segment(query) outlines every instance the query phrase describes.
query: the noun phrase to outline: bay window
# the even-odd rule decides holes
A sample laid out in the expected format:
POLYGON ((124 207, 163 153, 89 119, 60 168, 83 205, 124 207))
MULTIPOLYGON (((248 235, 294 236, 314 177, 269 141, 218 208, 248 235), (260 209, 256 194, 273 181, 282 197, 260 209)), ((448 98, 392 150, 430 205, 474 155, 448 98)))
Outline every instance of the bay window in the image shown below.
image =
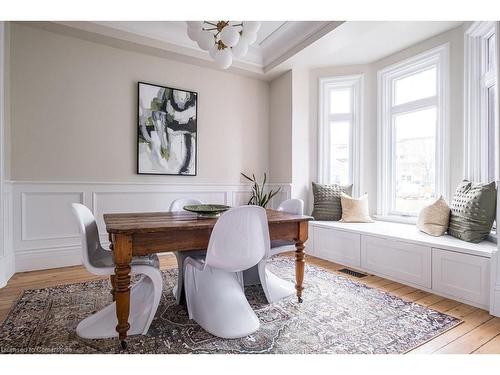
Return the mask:
POLYGON ((497 116, 495 104, 496 89, 496 39, 494 22, 474 22, 465 33, 465 143, 465 167, 464 174, 466 178, 476 181, 489 182, 498 180, 498 151, 496 140, 498 136, 495 130, 495 117, 497 116))
POLYGON ((379 71, 378 76, 379 91, 378 96, 379 129, 378 152, 378 212, 380 216, 417 216, 420 209, 442 195, 447 197, 448 188, 447 145, 447 86, 448 64, 448 46, 444 45, 433 49, 379 71))
POLYGON ((360 144, 361 110, 362 75, 321 78, 319 82, 319 130, 318 179, 319 183, 344 185, 353 184, 353 193, 357 195, 359 191, 359 166, 360 144))

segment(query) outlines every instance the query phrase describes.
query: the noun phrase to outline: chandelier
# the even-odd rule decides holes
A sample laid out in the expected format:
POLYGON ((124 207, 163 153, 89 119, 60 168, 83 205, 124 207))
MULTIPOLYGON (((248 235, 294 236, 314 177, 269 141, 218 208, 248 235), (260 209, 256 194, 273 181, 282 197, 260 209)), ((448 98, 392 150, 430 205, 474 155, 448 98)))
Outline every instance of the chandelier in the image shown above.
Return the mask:
POLYGON ((187 33, 190 39, 196 42, 201 49, 207 51, 219 68, 226 69, 231 65, 234 57, 239 58, 244 56, 248 51, 249 46, 257 40, 257 33, 260 27, 260 21, 245 21, 241 22, 229 21, 219 21, 215 22, 207 21, 186 21, 188 28, 187 33))

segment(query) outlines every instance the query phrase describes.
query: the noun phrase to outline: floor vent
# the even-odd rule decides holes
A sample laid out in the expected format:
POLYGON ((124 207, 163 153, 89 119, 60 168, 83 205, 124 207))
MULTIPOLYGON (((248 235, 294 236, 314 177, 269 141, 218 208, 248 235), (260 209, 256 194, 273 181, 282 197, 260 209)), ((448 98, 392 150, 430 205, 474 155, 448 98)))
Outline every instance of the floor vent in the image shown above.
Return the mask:
POLYGON ((358 278, 362 278, 367 276, 367 274, 366 274, 349 269, 345 268, 344 269, 340 269, 339 272, 341 272, 358 278))

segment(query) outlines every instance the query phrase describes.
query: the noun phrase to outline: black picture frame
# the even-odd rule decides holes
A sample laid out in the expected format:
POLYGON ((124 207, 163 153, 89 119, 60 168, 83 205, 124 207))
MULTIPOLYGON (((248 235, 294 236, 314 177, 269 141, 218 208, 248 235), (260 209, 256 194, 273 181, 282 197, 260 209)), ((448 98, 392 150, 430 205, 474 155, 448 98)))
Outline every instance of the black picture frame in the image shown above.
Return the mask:
MULTIPOLYGON (((147 82, 137 81, 137 102, 136 145, 136 171, 138 175, 154 175, 177 176, 184 176, 188 177, 197 176, 198 168, 198 131, 197 127, 198 113, 198 103, 199 97, 198 92, 147 82), (195 115, 194 119, 190 119, 187 124, 180 124, 168 119, 167 113, 163 111, 156 111, 165 123, 164 127, 168 127, 168 120, 171 124, 171 130, 174 125, 178 128, 173 130, 180 131, 184 130, 184 142, 189 138, 185 135, 189 133, 194 141, 194 145, 190 152, 190 157, 189 162, 193 160, 193 170, 184 173, 181 169, 186 167, 185 163, 181 166, 179 172, 173 173, 162 171, 155 172, 150 170, 148 171, 141 170, 141 157, 140 150, 143 136, 141 128, 142 126, 141 121, 144 121, 144 115, 141 117, 141 85, 158 88, 159 91, 164 90, 173 96, 173 91, 179 91, 189 93, 190 97, 189 101, 194 100, 195 115), (189 131, 193 129, 195 131, 189 131)), ((169 99, 164 98, 165 103, 160 105, 164 106, 169 99)), ((151 128, 148 124, 145 128, 151 128)), ((174 102, 170 101, 171 105, 174 102)), ((151 111, 151 108, 146 109, 151 111)))

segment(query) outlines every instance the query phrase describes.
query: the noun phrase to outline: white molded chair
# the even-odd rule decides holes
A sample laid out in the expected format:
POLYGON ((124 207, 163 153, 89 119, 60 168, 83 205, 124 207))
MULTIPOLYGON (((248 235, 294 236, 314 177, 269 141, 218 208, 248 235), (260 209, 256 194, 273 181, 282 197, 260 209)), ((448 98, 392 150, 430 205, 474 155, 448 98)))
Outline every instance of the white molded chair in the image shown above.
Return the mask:
MULTIPOLYGON (((294 241, 286 241, 280 240, 271 242, 271 247, 264 257, 257 266, 249 270, 244 272, 245 285, 250 285, 261 284, 267 300, 270 304, 281 299, 295 294, 295 285, 288 281, 281 279, 266 268, 267 260, 273 256, 282 253, 296 250, 294 241)), ((304 202, 300 199, 289 199, 280 204, 277 210, 294 214, 302 215, 304 210, 304 202)))
MULTIPOLYGON (((129 330, 127 335, 146 334, 156 313, 162 293, 162 276, 159 270, 159 261, 156 255, 133 257, 131 265, 131 274, 139 274, 143 275, 141 279, 131 287, 130 297, 129 330)), ((96 221, 92 213, 86 206, 79 204, 72 204, 73 211, 78 220, 82 239, 82 261, 87 270, 96 275, 113 275, 115 266, 112 252, 101 247, 96 221)), ((79 337, 90 339, 118 337, 116 330, 117 323, 116 312, 116 301, 86 318, 78 324, 76 331, 79 337)))
POLYGON ((269 250, 270 244, 266 211, 262 208, 257 206, 244 206, 231 209, 221 215, 214 227, 210 238, 205 261, 189 257, 185 261, 184 278, 187 306, 190 319, 194 320, 209 333, 222 338, 237 338, 244 337, 257 331, 260 325, 259 321, 245 297, 242 275, 241 271, 245 270, 257 264, 269 250))
MULTIPOLYGON (((176 257, 178 265, 178 280, 172 291, 178 305, 180 304, 182 300, 184 295, 183 284, 183 279, 184 262, 187 257, 193 257, 202 258, 206 255, 206 250, 188 250, 190 251, 174 252, 174 254, 176 257)), ((173 201, 170 206, 169 211, 172 212, 177 212, 184 211, 183 207, 189 205, 198 205, 203 203, 197 199, 185 198, 181 198, 173 201)))

